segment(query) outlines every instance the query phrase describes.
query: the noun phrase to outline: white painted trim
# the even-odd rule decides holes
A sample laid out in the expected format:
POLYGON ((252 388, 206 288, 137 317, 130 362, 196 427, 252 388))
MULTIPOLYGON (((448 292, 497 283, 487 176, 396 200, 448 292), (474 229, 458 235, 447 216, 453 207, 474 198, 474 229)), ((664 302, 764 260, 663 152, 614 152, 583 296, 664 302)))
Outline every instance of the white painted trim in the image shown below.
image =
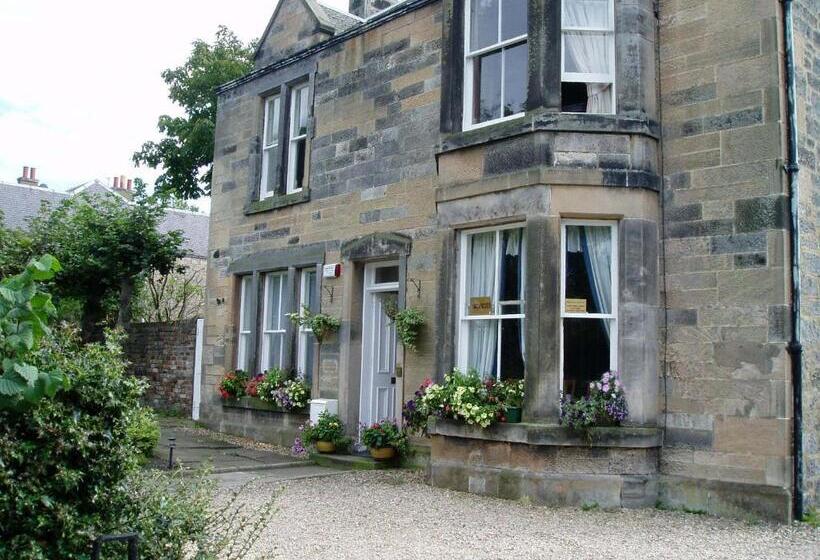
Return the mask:
MULTIPOLYGON (((292 134, 299 124, 295 122, 296 104, 297 99, 301 100, 300 92, 303 92, 304 97, 308 95, 309 83, 304 83, 293 88, 290 93, 289 106, 290 115, 289 119, 288 150, 288 164, 287 169, 286 192, 288 194, 300 192, 302 188, 294 188, 295 174, 295 159, 298 152, 294 147, 299 141, 307 139, 307 133, 299 135, 292 134)), ((305 167, 307 163, 308 154, 306 145, 305 154, 305 167)), ((308 102, 307 112, 309 116, 309 104, 308 102)))
POLYGON ((599 220, 565 219, 561 221, 560 266, 560 295, 559 310, 560 314, 559 337, 559 391, 563 393, 564 369, 564 320, 568 318, 597 319, 610 320, 610 370, 618 370, 618 347, 619 343, 618 326, 619 279, 618 274, 619 255, 618 250, 618 222, 611 220, 599 220), (596 226, 609 226, 611 236, 611 264, 610 268, 611 280, 611 304, 612 312, 608 314, 591 314, 569 313, 565 312, 566 286, 566 229, 567 225, 596 226))
POLYGON ((260 177, 260 199, 264 199, 274 195, 274 191, 269 189, 268 166, 268 161, 270 157, 276 157, 276 149, 279 145, 279 123, 281 111, 281 95, 277 93, 266 98, 264 102, 264 114, 262 136, 262 167, 260 177), (266 143, 267 139, 268 124, 271 118, 273 118, 277 136, 276 141, 269 144, 266 143), (271 116, 271 104, 273 107, 273 116, 271 116))
MULTIPOLYGON (((249 348, 250 341, 249 339, 243 346, 242 341, 243 337, 250 339, 251 329, 243 330, 245 315, 248 311, 245 307, 245 294, 248 289, 252 279, 252 275, 246 275, 241 277, 240 284, 240 304, 238 322, 238 333, 236 359, 236 369, 243 369, 247 358, 246 354, 249 348)), ((250 367, 251 363, 246 365, 250 367)))
POLYGON ((202 360, 204 337, 204 319, 199 317, 196 321, 196 331, 194 361, 192 403, 192 420, 199 420, 200 416, 201 393, 202 371, 202 360))

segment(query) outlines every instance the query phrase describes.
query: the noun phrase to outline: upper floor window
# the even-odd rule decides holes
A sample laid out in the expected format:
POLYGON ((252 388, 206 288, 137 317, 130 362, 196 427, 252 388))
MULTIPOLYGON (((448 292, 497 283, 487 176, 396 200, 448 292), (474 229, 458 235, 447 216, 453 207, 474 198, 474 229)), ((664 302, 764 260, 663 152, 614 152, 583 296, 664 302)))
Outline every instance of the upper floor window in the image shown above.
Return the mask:
POLYGON ((308 85, 304 84, 292 90, 290 98, 290 128, 287 165, 288 171, 286 193, 299 192, 303 187, 306 163, 306 153, 308 122, 308 85))
POLYGON ((467 129, 521 116, 526 109, 528 74, 527 13, 527 0, 469 0, 465 19, 464 104, 464 128, 467 129))
POLYGON ((615 71, 614 16, 613 0, 562 0, 562 110, 568 112, 603 113, 613 113, 615 109, 614 82, 615 71))
POLYGON ((281 97, 278 93, 277 95, 266 98, 264 108, 264 123, 262 153, 262 163, 260 193, 260 198, 265 198, 273 195, 275 191, 277 170, 276 159, 278 152, 279 138, 280 101, 281 97))

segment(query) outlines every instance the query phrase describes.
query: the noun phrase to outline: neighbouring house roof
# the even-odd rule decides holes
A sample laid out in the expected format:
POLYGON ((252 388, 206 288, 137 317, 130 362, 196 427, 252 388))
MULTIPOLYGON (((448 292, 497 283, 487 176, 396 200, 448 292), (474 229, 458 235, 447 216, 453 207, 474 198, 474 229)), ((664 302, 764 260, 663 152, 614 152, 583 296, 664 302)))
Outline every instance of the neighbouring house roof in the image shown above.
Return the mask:
MULTIPOLYGON (((0 208, 5 226, 10 228, 27 229, 30 221, 39 211, 43 202, 54 206, 64 199, 81 193, 96 194, 109 193, 120 198, 126 203, 130 203, 127 199, 99 181, 95 180, 75 187, 66 192, 59 192, 49 188, 0 182, 0 208)), ((183 230, 184 247, 190 256, 206 258, 209 229, 209 216, 185 210, 167 209, 163 221, 158 225, 158 230, 163 233, 175 230, 183 230)))

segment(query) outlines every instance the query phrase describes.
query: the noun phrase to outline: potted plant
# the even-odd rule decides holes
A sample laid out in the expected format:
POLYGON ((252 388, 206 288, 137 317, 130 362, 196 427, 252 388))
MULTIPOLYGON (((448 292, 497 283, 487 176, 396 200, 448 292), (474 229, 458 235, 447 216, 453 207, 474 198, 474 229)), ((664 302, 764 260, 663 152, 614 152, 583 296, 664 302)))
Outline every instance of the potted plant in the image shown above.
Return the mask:
POLYGON ((332 453, 336 451, 337 447, 345 447, 350 439, 344 435, 344 426, 339 417, 324 410, 320 415, 316 425, 308 422, 302 429, 300 437, 303 444, 314 444, 317 450, 321 453, 332 453))
MULTIPOLYGON (((313 313, 308 307, 303 305, 301 312, 288 313, 287 316, 295 326, 309 329, 312 333, 317 343, 316 360, 317 364, 321 363, 321 350, 324 340, 333 333, 339 330, 341 323, 338 318, 322 313, 313 313)), ((319 380, 317 375, 316 381, 319 380)))
POLYGON ((524 379, 511 380, 501 381, 496 384, 497 395, 505 410, 505 418, 507 423, 520 423, 522 418, 522 407, 524 395, 524 379))
POLYGON ((406 454, 408 450, 408 443, 406 434, 393 420, 384 420, 362 429, 361 436, 361 440, 363 444, 367 446, 372 457, 378 461, 386 461, 392 459, 397 455, 402 456, 406 454))
POLYGON ((220 380, 217 386, 218 392, 223 400, 239 399, 245 395, 245 388, 248 381, 248 374, 242 370, 238 369, 231 372, 227 372, 220 380))
POLYGON ((588 394, 582 398, 573 401, 571 395, 566 395, 560 402, 561 411, 560 423, 566 426, 572 431, 582 435, 590 442, 592 438, 591 428, 618 426, 628 417, 628 408, 624 388, 619 373, 615 371, 610 371, 603 374, 600 380, 591 382, 588 389, 588 394))
POLYGON ((395 326, 398 339, 405 349, 415 351, 418 335, 421 328, 425 323, 425 316, 423 312, 416 308, 405 308, 400 310, 394 301, 387 304, 385 311, 388 318, 392 320, 395 326))

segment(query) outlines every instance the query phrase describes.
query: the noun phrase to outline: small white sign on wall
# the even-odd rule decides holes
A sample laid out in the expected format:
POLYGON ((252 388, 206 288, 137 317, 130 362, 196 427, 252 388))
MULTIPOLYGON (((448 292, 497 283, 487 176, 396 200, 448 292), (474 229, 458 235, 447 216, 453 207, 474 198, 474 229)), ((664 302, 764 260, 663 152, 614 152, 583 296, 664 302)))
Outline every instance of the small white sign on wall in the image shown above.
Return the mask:
POLYGON ((341 263, 333 263, 331 264, 325 264, 323 267, 323 278, 336 278, 340 277, 341 273, 341 263))

